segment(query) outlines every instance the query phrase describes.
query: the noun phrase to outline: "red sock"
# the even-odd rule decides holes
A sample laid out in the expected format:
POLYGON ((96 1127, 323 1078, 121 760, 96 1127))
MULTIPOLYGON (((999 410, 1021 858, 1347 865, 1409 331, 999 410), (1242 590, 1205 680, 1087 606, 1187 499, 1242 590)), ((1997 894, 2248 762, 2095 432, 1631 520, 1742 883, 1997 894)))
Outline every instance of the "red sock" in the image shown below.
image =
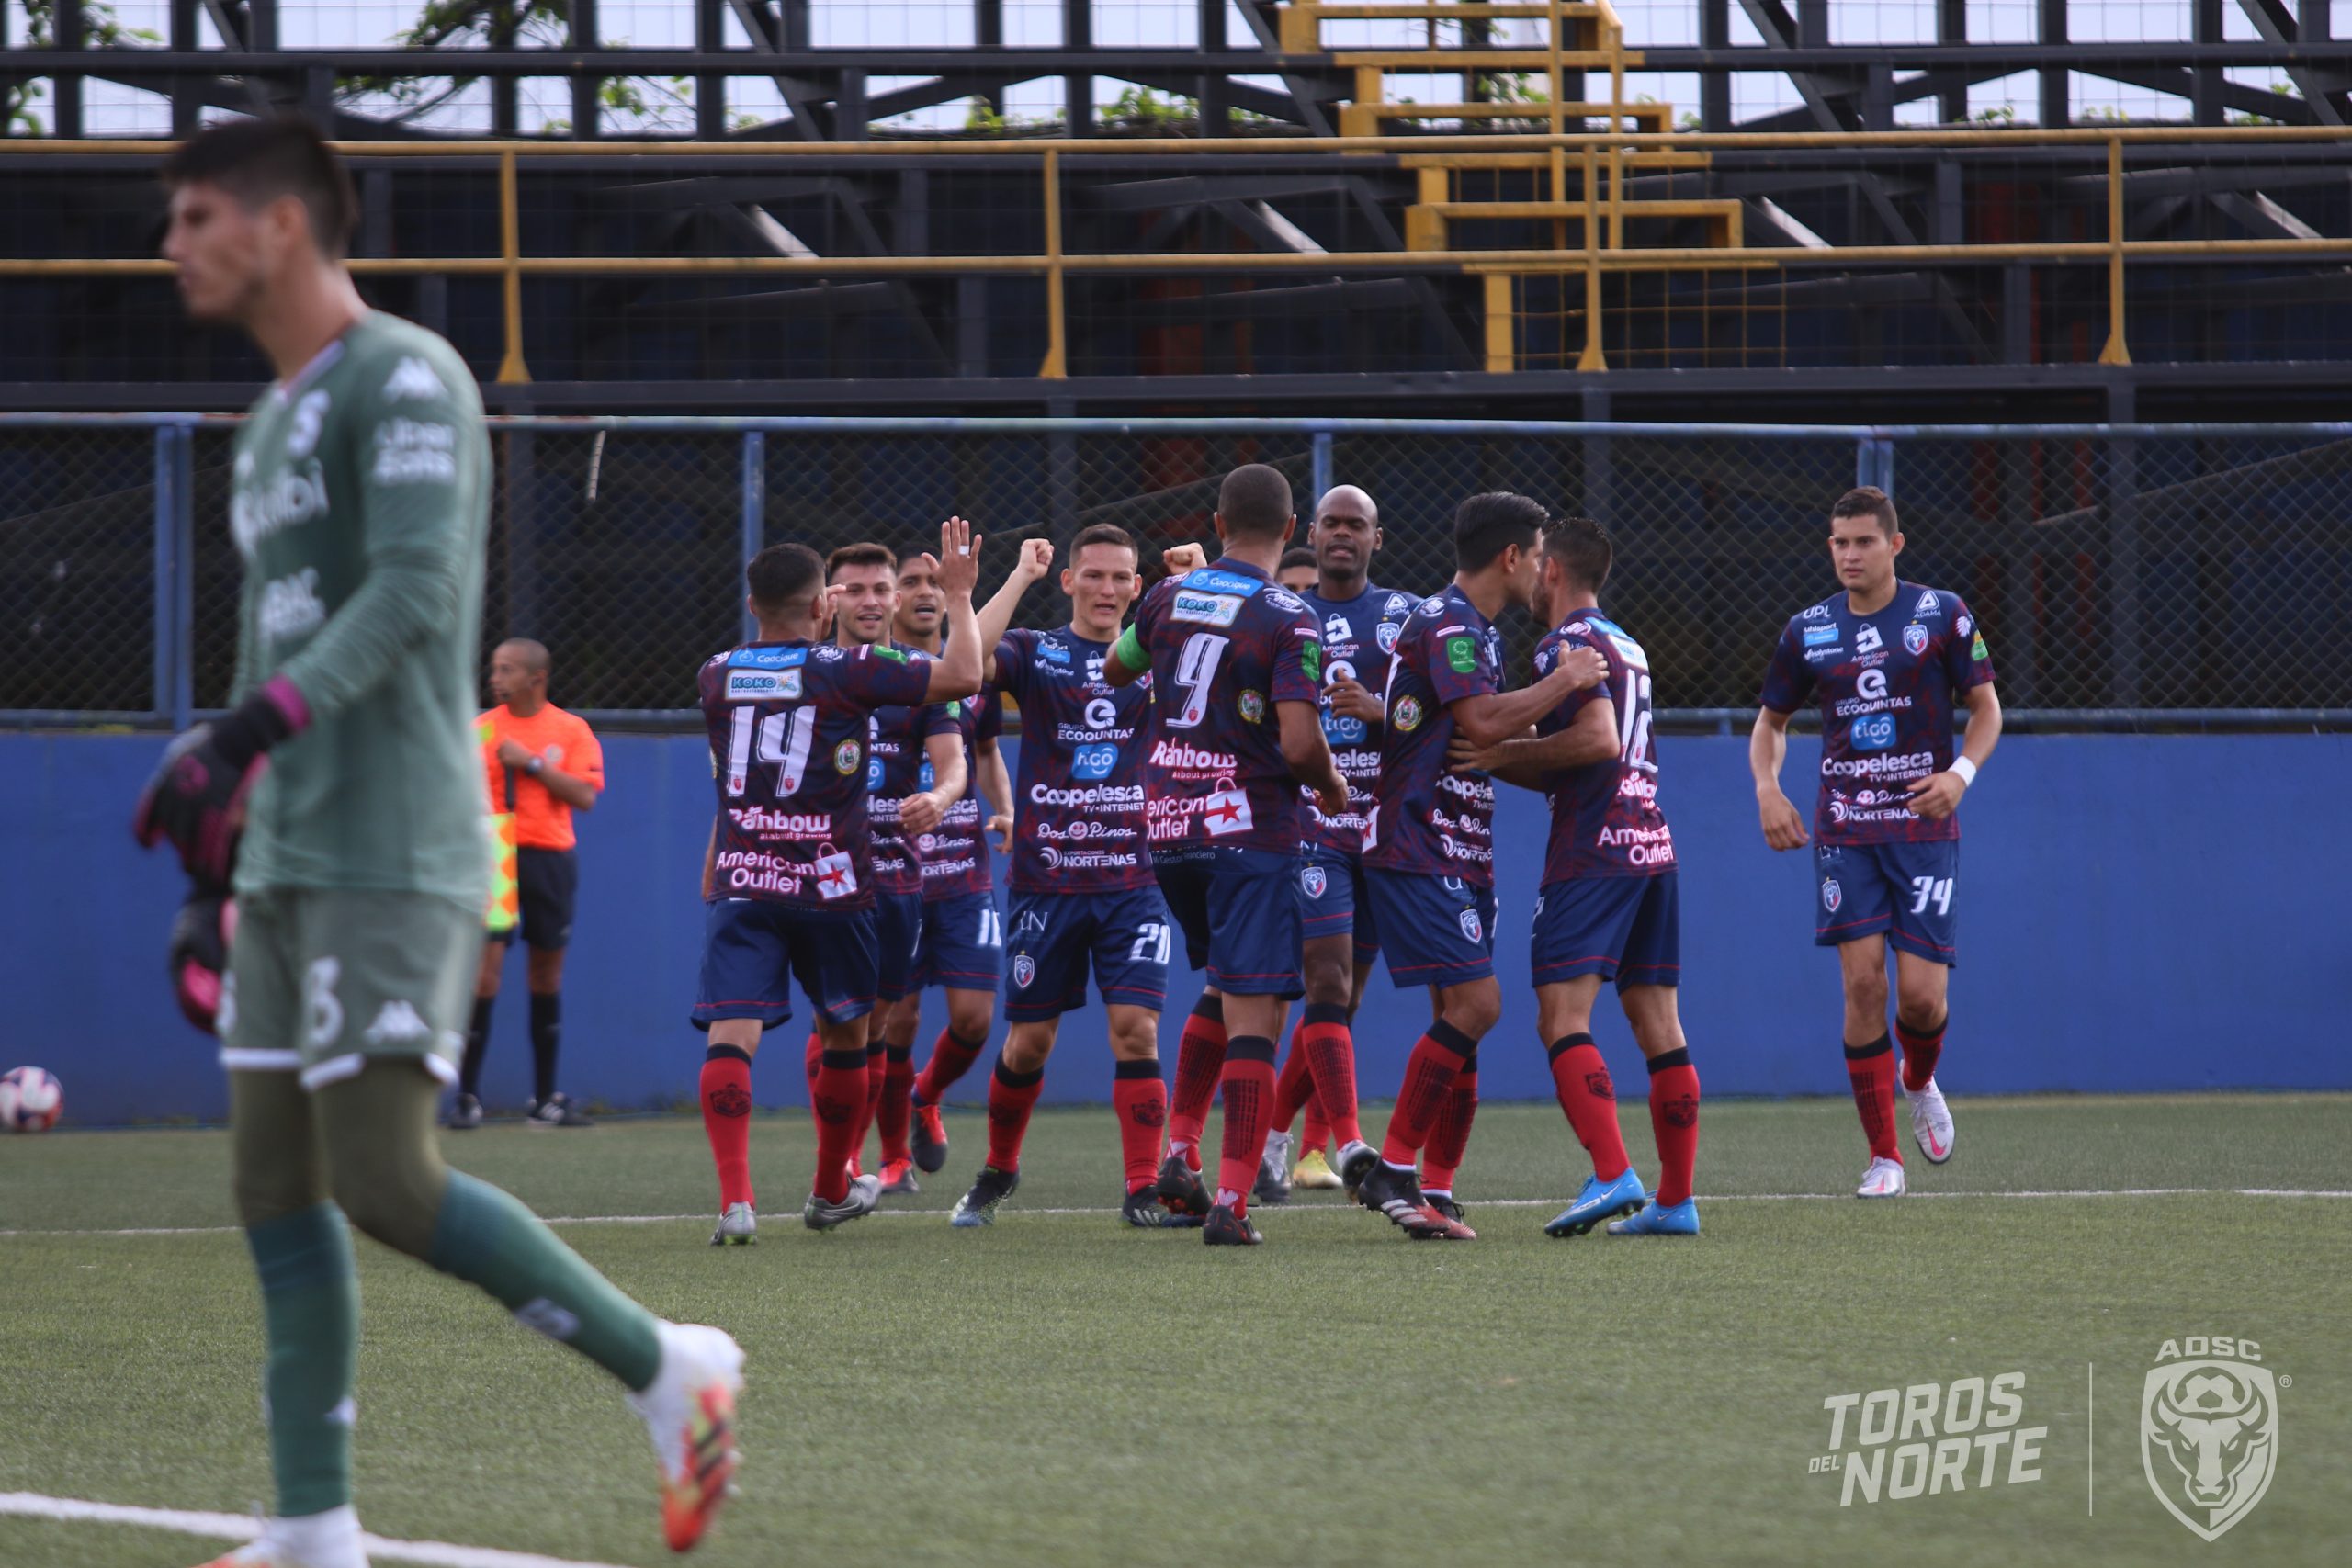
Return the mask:
POLYGON ((859 1173, 868 1134, 878 1117, 887 1069, 887 1046, 877 1038, 866 1046, 867 1081, 867 1097, 859 1122, 851 1156, 853 1175, 859 1173))
POLYGON ((876 1121, 884 1163, 911 1158, 909 1136, 910 1114, 910 1095, 914 1079, 910 1046, 887 1046, 876 1121))
POLYGON ((990 1077, 988 1099, 989 1166, 1005 1172, 1016 1172, 1026 1129, 1042 1089, 1043 1066, 1026 1073, 1009 1070, 1001 1055, 990 1077))
POLYGON ((1623 1174, 1630 1166, 1618 1122, 1613 1083, 1605 1063, 1589 1032, 1566 1035, 1550 1046, 1551 1069, 1559 1103, 1591 1159, 1596 1177, 1607 1182, 1623 1174))
POLYGON ((817 1129, 816 1178, 811 1190, 827 1202, 838 1202, 846 1195, 850 1176, 850 1162, 863 1135, 864 1112, 868 1101, 866 1052, 862 1047, 842 1051, 822 1051, 810 1100, 817 1129))
POLYGON ((1227 1049, 1221 997, 1203 997, 1186 1019, 1180 1038, 1179 1056, 1169 1124, 1170 1146, 1182 1145, 1193 1156, 1197 1169, 1197 1152, 1212 1100, 1217 1089, 1227 1049))
POLYGON ((752 1110, 750 1057, 738 1046, 718 1045, 708 1047, 700 1077, 699 1095, 704 1122, 718 1174, 722 1209, 736 1202, 754 1202, 748 1161, 749 1116, 752 1110))
POLYGON ((1421 1178, 1424 1190, 1451 1193, 1464 1155, 1478 1101, 1476 1055, 1457 1074, 1450 1099, 1441 1110, 1425 1149, 1421 1178))
POLYGON ((1700 1081, 1686 1047, 1649 1059, 1649 1111, 1660 1162, 1657 1184, 1654 1196, 1660 1208, 1671 1207, 1690 1199, 1698 1135, 1700 1081))
POLYGON ((813 1028, 804 1046, 804 1066, 808 1090, 812 1127, 818 1124, 815 1108, 816 1089, 822 1054, 822 1047, 820 1034, 813 1028))
POLYGON ((1167 1119, 1167 1094, 1157 1061, 1122 1061, 1114 1064, 1114 1107, 1119 1124, 1125 1188, 1130 1193, 1156 1181, 1163 1132, 1167 1119))
POLYGON ((938 1106, 945 1091, 967 1073, 986 1045, 986 1040, 967 1041, 956 1036, 950 1028, 943 1028, 936 1041, 930 1059, 914 1085, 914 1094, 925 1105, 938 1106))
POLYGON ((1287 1132, 1304 1106, 1313 1103, 1317 1099, 1313 1078, 1302 1039, 1305 1027, 1303 1021, 1294 1031, 1277 1081, 1271 1126, 1272 1132, 1287 1132))
POLYGON ((1216 1201, 1230 1205, 1237 1214, 1246 1212, 1248 1199, 1258 1176, 1270 1128, 1270 1118, 1276 1092, 1275 1047, 1272 1040, 1256 1035, 1232 1038, 1226 1052, 1221 1078, 1224 1109, 1223 1130, 1216 1201))
POLYGON ((1873 1156, 1901 1163, 1900 1148, 1896 1138, 1894 1100, 1896 1074, 1891 1040, 1884 1034, 1869 1045, 1845 1047, 1846 1063, 1860 1122, 1873 1156))
POLYGON ((1915 1093, 1925 1088, 1933 1077, 1939 1057, 1949 1020, 1948 1015, 1929 1031, 1916 1032, 1904 1025, 1898 1017, 1894 1032, 1902 1048, 1901 1077, 1904 1088, 1915 1093))
POLYGON ((1323 1151, 1329 1148, 1331 1137, 1331 1127, 1321 1112, 1319 1096, 1308 1100, 1304 1129, 1296 1151, 1300 1158, 1309 1152, 1323 1151))
POLYGON ((1381 1156, 1392 1166, 1408 1168, 1417 1164, 1421 1147, 1428 1142, 1440 1111, 1451 1097, 1452 1087, 1463 1066, 1475 1054, 1476 1043, 1442 1018, 1416 1043, 1409 1055, 1398 1098, 1389 1121, 1381 1156))
POLYGON ((1361 1140, 1352 1035, 1344 1007, 1338 1004, 1308 1004, 1302 1011, 1302 1034, 1311 1070, 1314 1099, 1310 1102, 1310 1136, 1315 1131, 1315 1111, 1324 1122, 1323 1139, 1336 1138, 1341 1145, 1361 1140))

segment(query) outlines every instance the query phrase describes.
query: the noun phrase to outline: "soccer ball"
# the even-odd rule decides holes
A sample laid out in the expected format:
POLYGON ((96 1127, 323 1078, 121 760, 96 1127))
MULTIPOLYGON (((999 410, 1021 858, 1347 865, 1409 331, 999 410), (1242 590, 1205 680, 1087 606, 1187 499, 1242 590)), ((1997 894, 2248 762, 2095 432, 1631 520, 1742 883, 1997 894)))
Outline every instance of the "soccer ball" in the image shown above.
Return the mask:
POLYGON ((40 1133, 53 1126, 59 1118, 62 1101, 62 1085, 54 1076, 36 1066, 20 1066, 0 1076, 0 1131, 18 1133, 40 1133))

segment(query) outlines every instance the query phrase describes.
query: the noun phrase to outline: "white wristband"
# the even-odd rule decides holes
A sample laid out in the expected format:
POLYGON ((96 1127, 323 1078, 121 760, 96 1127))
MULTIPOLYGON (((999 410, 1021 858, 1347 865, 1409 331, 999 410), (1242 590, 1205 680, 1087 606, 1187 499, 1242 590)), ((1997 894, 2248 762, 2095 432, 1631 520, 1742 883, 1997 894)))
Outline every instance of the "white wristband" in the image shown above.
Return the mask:
POLYGON ((1973 785, 1978 772, 1977 765, 1964 755, 1955 759, 1949 771, 1960 778, 1965 785, 1973 785))

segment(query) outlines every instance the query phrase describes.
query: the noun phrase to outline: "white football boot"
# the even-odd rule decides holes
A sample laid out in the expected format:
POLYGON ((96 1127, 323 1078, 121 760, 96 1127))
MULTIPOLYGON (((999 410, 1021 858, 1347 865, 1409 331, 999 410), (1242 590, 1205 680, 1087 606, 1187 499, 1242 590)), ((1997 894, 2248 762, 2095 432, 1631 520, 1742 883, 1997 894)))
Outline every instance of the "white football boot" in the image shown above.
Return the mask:
POLYGON ((1873 1157, 1856 1193, 1859 1198, 1871 1199, 1901 1197, 1905 1191, 1905 1168, 1899 1161, 1873 1157))
POLYGON ((687 1551, 699 1540, 727 1496, 738 1461, 735 1440, 736 1397, 741 1387, 743 1352, 730 1337, 716 1327, 662 1322, 656 1325, 663 1356, 655 1379, 644 1391, 627 1394, 628 1403, 649 1426, 662 1472, 662 1515, 665 1540, 673 1551, 687 1551))
POLYGON ((356 1509, 348 1505, 323 1513, 293 1518, 270 1517, 256 1540, 205 1564, 201 1568, 368 1568, 356 1509))
POLYGON ((1931 1164, 1939 1165, 1951 1158, 1954 1142, 1954 1124, 1948 1103, 1931 1076, 1927 1085, 1916 1092, 1905 1089, 1904 1092, 1910 1104, 1912 1125, 1919 1150, 1931 1164))

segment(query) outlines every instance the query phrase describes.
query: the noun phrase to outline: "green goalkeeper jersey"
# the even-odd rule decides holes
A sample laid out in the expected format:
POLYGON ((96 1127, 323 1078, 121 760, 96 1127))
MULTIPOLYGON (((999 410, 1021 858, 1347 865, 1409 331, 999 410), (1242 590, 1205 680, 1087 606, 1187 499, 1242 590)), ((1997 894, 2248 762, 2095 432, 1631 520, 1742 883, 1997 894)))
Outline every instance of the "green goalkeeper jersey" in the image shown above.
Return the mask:
POLYGON ((230 525, 243 561, 236 696, 279 674, 300 690, 313 717, 310 728, 275 749, 252 799, 235 879, 240 892, 283 887, 421 891, 479 906, 486 897, 491 860, 479 756, 474 746, 475 676, 490 496, 490 461, 478 389, 459 355, 437 335, 390 315, 368 313, 292 379, 272 387, 253 406, 234 442, 230 525))

